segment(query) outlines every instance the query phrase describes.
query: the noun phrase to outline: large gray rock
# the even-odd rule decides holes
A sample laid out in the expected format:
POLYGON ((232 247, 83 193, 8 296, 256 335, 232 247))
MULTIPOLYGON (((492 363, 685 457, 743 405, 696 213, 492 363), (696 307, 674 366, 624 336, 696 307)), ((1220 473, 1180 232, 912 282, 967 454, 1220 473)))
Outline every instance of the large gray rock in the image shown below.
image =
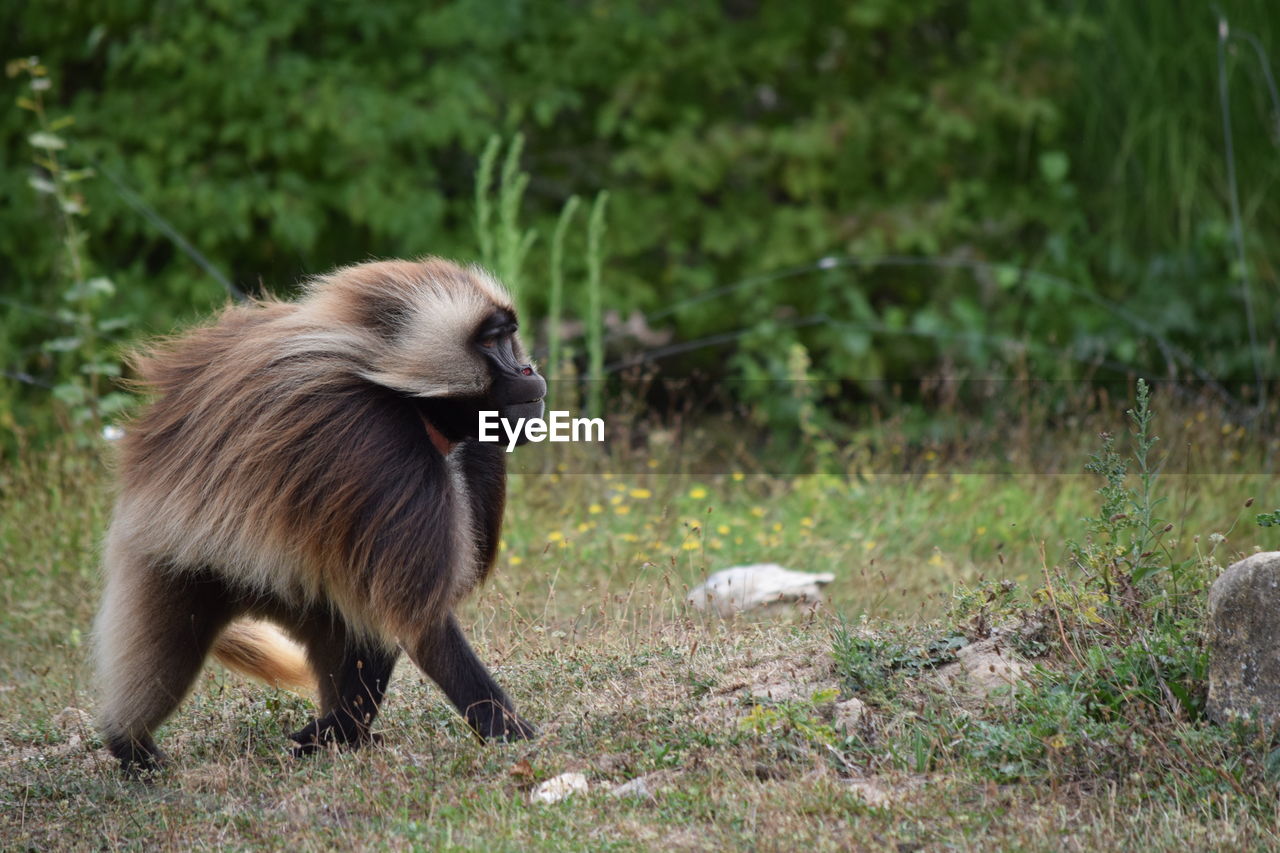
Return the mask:
POLYGON ((1207 712, 1212 720, 1221 723, 1240 718, 1256 719, 1269 727, 1280 723, 1280 552, 1263 552, 1251 556, 1231 566, 1212 585, 1208 598, 1210 656, 1207 712))

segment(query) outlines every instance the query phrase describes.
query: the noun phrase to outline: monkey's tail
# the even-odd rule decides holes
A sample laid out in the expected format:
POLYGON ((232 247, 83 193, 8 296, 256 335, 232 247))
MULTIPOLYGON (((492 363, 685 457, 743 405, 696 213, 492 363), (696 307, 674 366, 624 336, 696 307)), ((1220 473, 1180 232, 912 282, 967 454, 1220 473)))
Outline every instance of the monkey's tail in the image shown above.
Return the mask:
POLYGON ((314 698, 317 694, 317 680, 302 648, 273 626, 262 621, 245 620, 232 623, 217 640, 213 649, 214 656, 224 665, 230 669, 280 688, 289 690, 314 698))

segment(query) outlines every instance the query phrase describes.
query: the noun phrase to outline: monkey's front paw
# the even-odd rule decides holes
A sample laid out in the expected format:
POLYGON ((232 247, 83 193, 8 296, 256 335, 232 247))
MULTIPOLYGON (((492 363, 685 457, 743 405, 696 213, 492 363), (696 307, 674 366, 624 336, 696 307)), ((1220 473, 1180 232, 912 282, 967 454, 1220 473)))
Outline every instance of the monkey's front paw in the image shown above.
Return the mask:
POLYGON ((150 781, 166 768, 169 762, 168 756, 154 744, 150 737, 138 740, 127 737, 108 739, 108 749, 119 760, 122 771, 127 778, 150 781))
POLYGON ((538 735, 537 728, 532 724, 515 715, 505 718, 505 728, 499 733, 491 737, 508 742, 537 739, 538 735))
POLYGON ((468 723, 479 736, 486 741, 497 740, 510 742, 537 738, 537 730, 535 726, 519 717, 515 712, 502 707, 486 704, 471 708, 466 715, 468 723))

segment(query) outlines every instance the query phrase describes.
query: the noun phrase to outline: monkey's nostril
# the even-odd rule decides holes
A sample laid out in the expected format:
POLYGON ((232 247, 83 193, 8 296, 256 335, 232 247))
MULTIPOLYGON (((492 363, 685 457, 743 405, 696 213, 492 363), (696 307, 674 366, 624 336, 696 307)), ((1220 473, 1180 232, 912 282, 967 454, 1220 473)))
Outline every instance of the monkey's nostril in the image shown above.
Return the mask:
POLYGON ((531 366, 526 366, 521 369, 522 375, 528 376, 532 375, 534 371, 531 366))

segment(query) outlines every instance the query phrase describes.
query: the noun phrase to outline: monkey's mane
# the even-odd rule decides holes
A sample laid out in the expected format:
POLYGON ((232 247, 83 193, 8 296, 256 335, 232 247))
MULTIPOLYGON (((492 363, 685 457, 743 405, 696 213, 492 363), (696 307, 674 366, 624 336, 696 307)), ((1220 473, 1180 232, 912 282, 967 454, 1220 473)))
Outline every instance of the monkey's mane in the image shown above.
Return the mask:
MULTIPOLYGON (((378 614, 365 623, 390 630, 428 618, 463 592, 472 579, 458 576, 459 547, 452 523, 456 513, 467 511, 446 485, 450 477, 444 458, 431 446, 416 408, 403 392, 370 381, 388 347, 386 329, 368 319, 390 298, 402 298, 408 279, 439 280, 443 262, 395 265, 394 287, 362 267, 359 277, 340 272, 313 286, 299 303, 269 299, 226 308, 212 322, 168 339, 133 357, 139 384, 159 399, 128 426, 121 442, 122 504, 138 515, 138 534, 157 537, 154 552, 178 556, 177 565, 195 567, 216 560, 227 562, 248 588, 285 596, 335 601, 359 623, 362 610, 378 614), (260 556, 275 555, 268 566, 260 556)), ((459 288, 452 274, 447 287, 459 288)))

